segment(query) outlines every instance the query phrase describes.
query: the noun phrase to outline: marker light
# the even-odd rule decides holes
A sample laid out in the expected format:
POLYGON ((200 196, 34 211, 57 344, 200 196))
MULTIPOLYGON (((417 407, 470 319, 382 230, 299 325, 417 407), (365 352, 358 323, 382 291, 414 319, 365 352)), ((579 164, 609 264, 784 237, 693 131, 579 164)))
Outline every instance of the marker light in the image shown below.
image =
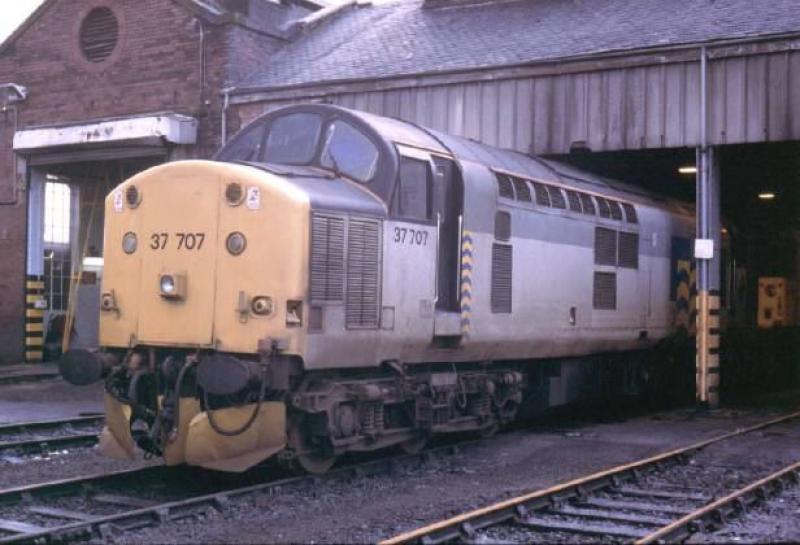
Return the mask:
POLYGON ((127 254, 131 254, 135 252, 137 248, 137 238, 136 234, 131 232, 127 232, 123 237, 122 242, 122 247, 123 251, 127 254))
POLYGON ((229 253, 235 256, 240 255, 245 249, 247 244, 245 236, 239 232, 232 232, 227 238, 226 243, 226 247, 229 253))
POLYGON ((226 200, 229 205, 234 206, 238 205, 242 203, 244 199, 244 191, 240 183, 233 182, 226 185, 225 196, 226 200))
POLYGON ((687 166, 682 166, 678 168, 678 172, 681 174, 689 175, 690 174, 696 174, 697 172, 697 167, 692 165, 685 165, 687 166))
POLYGON ((141 194, 138 189, 135 185, 130 185, 125 192, 125 197, 126 201, 130 208, 134 208, 138 207, 141 202, 142 198, 141 194))
POLYGON ((758 194, 758 198, 762 200, 771 200, 775 199, 776 195, 774 192, 773 192, 765 191, 767 192, 762 192, 758 194))

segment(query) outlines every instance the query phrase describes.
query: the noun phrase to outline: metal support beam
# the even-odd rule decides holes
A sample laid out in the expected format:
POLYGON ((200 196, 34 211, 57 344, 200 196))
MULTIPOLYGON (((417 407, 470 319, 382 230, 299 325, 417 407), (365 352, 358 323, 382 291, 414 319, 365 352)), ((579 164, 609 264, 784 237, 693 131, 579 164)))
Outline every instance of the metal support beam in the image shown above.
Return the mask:
POLYGON ((697 150, 696 219, 696 232, 695 257, 697 261, 697 312, 696 397, 699 405, 713 409, 719 407, 719 380, 720 376, 719 357, 720 310, 721 254, 720 186, 719 163, 717 150, 707 145, 708 85, 708 73, 707 52, 704 46, 701 50, 701 117, 700 121, 701 145, 697 150))
POLYGON ((719 370, 720 298, 720 258, 721 248, 719 170, 718 155, 715 148, 698 149, 697 212, 696 244, 697 270, 697 403, 715 409, 719 404, 719 370), (711 254, 704 254, 700 247, 703 243, 711 247, 711 254))

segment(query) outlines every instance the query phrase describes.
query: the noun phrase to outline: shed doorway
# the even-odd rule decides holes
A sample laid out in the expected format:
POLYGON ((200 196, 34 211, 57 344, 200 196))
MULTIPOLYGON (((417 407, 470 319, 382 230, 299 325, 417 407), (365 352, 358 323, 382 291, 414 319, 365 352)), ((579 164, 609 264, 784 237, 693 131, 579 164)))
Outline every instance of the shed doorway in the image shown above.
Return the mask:
POLYGON ((36 299, 33 305, 29 305, 28 320, 41 322, 42 326, 26 326, 27 330, 41 329, 41 339, 29 339, 29 345, 40 345, 42 350, 26 350, 29 361, 43 360, 48 361, 57 360, 61 354, 66 330, 70 330, 69 346, 73 348, 89 348, 97 346, 99 304, 103 267, 103 242, 104 202, 107 195, 121 182, 142 170, 163 162, 163 158, 153 158, 66 163, 32 166, 29 171, 29 206, 27 270, 29 285, 43 286, 36 296, 28 295, 28 300, 36 299))

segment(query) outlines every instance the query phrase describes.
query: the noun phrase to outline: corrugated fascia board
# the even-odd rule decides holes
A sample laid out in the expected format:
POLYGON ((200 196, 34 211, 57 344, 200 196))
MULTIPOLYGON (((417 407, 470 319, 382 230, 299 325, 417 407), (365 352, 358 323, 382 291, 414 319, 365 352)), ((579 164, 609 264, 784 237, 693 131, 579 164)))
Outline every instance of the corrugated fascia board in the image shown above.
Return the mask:
MULTIPOLYGON (((331 86, 352 85, 368 82, 389 82, 393 80, 408 80, 429 77, 440 77, 476 74, 486 74, 486 79, 494 79, 493 72, 545 66, 555 66, 582 62, 624 58, 639 55, 653 55, 663 53, 697 50, 704 46, 711 48, 726 47, 800 37, 800 32, 780 32, 782 33, 749 35, 735 38, 712 40, 705 42, 684 42, 671 44, 625 49, 609 49, 569 56, 545 58, 519 62, 486 66, 457 68, 425 72, 403 73, 372 77, 359 77, 324 80, 283 85, 255 85, 238 84, 230 95, 239 97, 233 103, 251 102, 245 97, 262 93, 276 93, 293 90, 307 90, 311 93, 316 89, 320 89, 322 94, 327 94, 326 88, 331 86)), ((710 58, 716 58, 712 49, 709 53, 710 58)), ((255 101, 265 100, 256 97, 255 101)))

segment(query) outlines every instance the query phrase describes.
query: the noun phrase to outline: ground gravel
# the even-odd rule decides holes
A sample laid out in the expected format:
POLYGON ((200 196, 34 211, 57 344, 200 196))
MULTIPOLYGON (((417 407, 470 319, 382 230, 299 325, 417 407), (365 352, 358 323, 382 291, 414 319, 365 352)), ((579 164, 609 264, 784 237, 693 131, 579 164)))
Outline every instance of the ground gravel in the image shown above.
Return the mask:
POLYGON ((295 487, 234 501, 224 513, 207 513, 202 516, 118 537, 118 543, 161 542, 166 543, 369 543, 481 506, 700 440, 768 418, 771 414, 761 411, 722 411, 699 417, 692 411, 674 411, 609 423, 588 423, 560 428, 538 429, 502 434, 475 447, 450 456, 436 457, 416 468, 407 468, 390 475, 353 478, 346 482, 331 482, 323 479, 314 484, 295 487))
MULTIPOLYGON (((212 510, 187 519, 115 537, 116 543, 371 543, 404 531, 497 501, 691 443, 758 422, 776 414, 765 410, 726 410, 702 415, 686 409, 608 421, 574 420, 548 420, 545 425, 505 433, 455 454, 435 457, 417 467, 404 467, 388 475, 354 477, 347 480, 324 479, 231 501, 229 508, 221 513, 212 510)), ((6 422, 65 417, 102 410, 102 389, 98 386, 76 389, 57 380, 40 383, 3 386, 0 390, 0 413, 6 422)), ((25 457, 20 463, 0 462, 0 486, 5 488, 55 479, 132 468, 143 464, 114 461, 100 456, 96 449, 78 448, 46 457, 25 457)), ((799 453, 783 447, 786 441, 774 430, 753 437, 756 442, 721 452, 721 464, 754 458, 765 471, 799 453)), ((783 502, 765 505, 766 512, 798 520, 796 496, 787 496, 783 502)), ((785 522, 778 529, 783 540, 796 535, 797 527, 785 522)), ((721 537, 719 541, 730 541, 743 533, 721 537)))

